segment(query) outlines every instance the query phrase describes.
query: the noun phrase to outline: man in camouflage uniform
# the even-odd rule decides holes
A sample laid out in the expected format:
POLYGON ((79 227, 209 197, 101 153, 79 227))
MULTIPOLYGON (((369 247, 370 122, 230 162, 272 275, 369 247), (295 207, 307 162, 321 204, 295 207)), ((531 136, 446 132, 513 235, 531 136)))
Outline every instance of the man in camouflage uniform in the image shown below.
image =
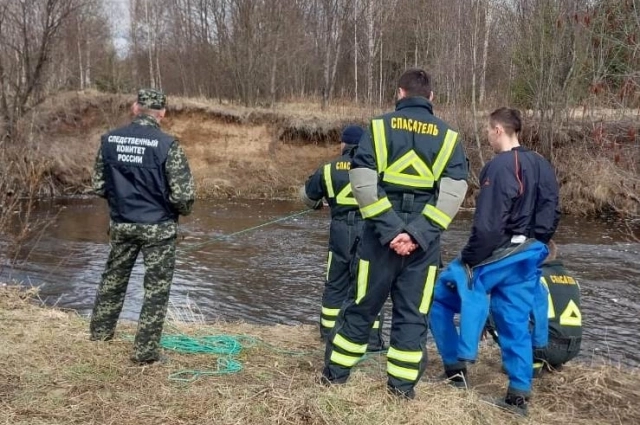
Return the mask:
POLYGON ((141 365, 160 360, 159 345, 168 303, 175 262, 175 245, 179 215, 188 215, 192 210, 195 194, 194 181, 184 152, 176 139, 160 130, 160 123, 165 115, 166 95, 159 90, 144 89, 140 91, 132 109, 135 117, 132 123, 102 136, 92 178, 93 188, 98 195, 107 199, 110 210, 110 241, 111 249, 99 287, 91 319, 90 330, 92 340, 109 340, 113 338, 118 318, 122 309, 131 272, 139 252, 143 253, 145 269, 143 302, 131 360, 141 365))

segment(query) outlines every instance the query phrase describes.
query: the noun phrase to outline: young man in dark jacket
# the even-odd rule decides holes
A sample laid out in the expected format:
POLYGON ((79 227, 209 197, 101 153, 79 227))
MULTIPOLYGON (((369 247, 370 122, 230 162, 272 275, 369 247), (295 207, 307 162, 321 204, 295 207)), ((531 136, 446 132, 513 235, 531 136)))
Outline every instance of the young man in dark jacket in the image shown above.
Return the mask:
MULTIPOLYGON (((470 237, 459 258, 452 262, 437 283, 430 322, 447 374, 453 381, 466 379, 466 362, 475 362, 480 333, 486 320, 489 308, 486 293, 491 295, 491 311, 500 335, 503 363, 510 380, 506 396, 495 403, 521 414, 527 414, 527 401, 531 393, 533 340, 529 327, 529 319, 533 311, 540 277, 540 267, 548 253, 546 246, 556 230, 559 219, 558 198, 558 186, 553 168, 543 157, 521 146, 518 139, 522 124, 519 111, 501 107, 490 115, 487 131, 489 142, 496 155, 482 170, 480 176, 480 188, 470 237), (457 336, 452 321, 456 308, 460 313, 460 337, 457 336), (466 278, 460 279, 460 269, 466 269, 466 278)), ((547 343, 545 335, 538 334, 536 341, 542 349, 547 343)))

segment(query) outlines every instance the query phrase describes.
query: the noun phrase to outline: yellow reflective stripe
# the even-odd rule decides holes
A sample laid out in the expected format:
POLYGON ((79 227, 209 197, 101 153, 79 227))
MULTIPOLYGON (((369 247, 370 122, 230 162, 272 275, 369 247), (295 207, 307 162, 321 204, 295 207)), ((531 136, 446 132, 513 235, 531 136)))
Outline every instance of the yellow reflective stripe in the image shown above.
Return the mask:
POLYGON ((428 314, 431 304, 434 291, 435 279, 436 281, 437 267, 435 266, 429 266, 426 280, 421 303, 419 309, 422 314, 428 314))
POLYGON ((533 366, 534 369, 542 368, 544 365, 545 364, 541 362, 539 363, 535 363, 534 361, 533 366))
POLYGON ((373 325, 372 329, 379 329, 380 327, 380 321, 378 320, 376 320, 373 325))
POLYGON ((330 357, 330 361, 339 365, 347 367, 351 367, 358 363, 361 357, 354 357, 345 355, 335 351, 333 351, 330 357))
POLYGON ((548 295, 548 319, 553 319, 556 317, 555 308, 549 289, 548 284, 545 278, 541 276, 541 281, 542 283, 545 287, 547 291, 548 295))
POLYGON ((360 259, 358 266, 357 279, 356 294, 356 298, 355 303, 359 304, 362 299, 366 294, 368 281, 369 265, 369 261, 364 260, 360 259))
POLYGON ((411 150, 399 158, 384 171, 386 172, 402 172, 415 161, 416 155, 414 150, 411 150))
POLYGON ((560 315, 559 322, 560 326, 564 326, 581 327, 581 313, 576 303, 572 300, 570 300, 562 314, 560 315))
POLYGON ((329 274, 333 255, 331 250, 330 252, 329 250, 328 255, 326 270, 326 280, 330 279, 329 278, 329 274))
POLYGON ((398 159, 386 169, 383 177, 383 181, 390 183, 419 188, 433 188, 435 180, 433 174, 429 168, 413 149, 398 159), (417 175, 404 172, 411 166, 417 173, 417 175))
POLYGON ((417 154, 412 150, 414 154, 411 164, 418 174, 420 176, 428 180, 434 180, 434 176, 432 172, 429 168, 417 154))
POLYGON ((425 216, 440 226, 444 229, 447 229, 453 219, 434 206, 429 204, 427 204, 422 212, 425 216))
POLYGON ((322 307, 322 314, 325 315, 330 316, 334 316, 334 317, 338 315, 340 310, 339 308, 332 308, 322 307))
POLYGON ((394 364, 390 362, 387 362, 387 372, 388 374, 398 378, 410 381, 417 381, 419 372, 418 370, 401 367, 394 364))
POLYGON ((327 194, 329 198, 334 198, 335 196, 332 180, 331 171, 331 164, 329 163, 324 166, 323 174, 327 191, 327 194))
POLYGON ((344 337, 339 334, 336 334, 333 340, 333 344, 337 346, 348 352, 353 353, 364 354, 367 348, 367 344, 357 344, 352 342, 348 340, 344 337))
POLYGON ((321 319, 321 325, 324 327, 329 328, 333 328, 335 325, 335 321, 328 320, 324 319, 321 319))
POLYGON ((394 347, 390 347, 387 354, 387 358, 409 363, 420 363, 421 359, 422 359, 423 355, 422 351, 406 351, 395 349, 394 347))
POLYGON ((387 149, 385 128, 383 119, 376 119, 372 121, 372 133, 376 157, 377 167, 378 174, 385 171, 387 167, 387 149))
POLYGON ((437 181, 440 177, 450 159, 457 139, 458 133, 452 130, 447 130, 443 144, 433 164, 432 169, 434 177, 437 181))
POLYGON ((347 205, 356 206, 358 205, 357 200, 353 197, 352 192, 352 187, 349 182, 339 193, 336 198, 336 202, 340 205, 347 205))
POLYGON ((388 210, 392 208, 392 204, 390 202, 387 197, 385 197, 373 203, 360 209, 362 217, 366 219, 374 217, 383 213, 388 210))
POLYGON ((386 172, 382 180, 388 183, 418 188, 424 188, 429 189, 434 186, 434 180, 432 179, 422 177, 403 173, 392 173, 386 172))

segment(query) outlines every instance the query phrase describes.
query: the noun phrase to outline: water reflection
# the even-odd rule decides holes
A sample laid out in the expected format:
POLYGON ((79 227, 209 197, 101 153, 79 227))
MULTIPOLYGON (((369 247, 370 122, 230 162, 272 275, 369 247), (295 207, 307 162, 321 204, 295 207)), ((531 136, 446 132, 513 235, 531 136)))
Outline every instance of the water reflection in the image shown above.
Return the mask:
MULTIPOLYGON (((319 308, 323 282, 328 220, 327 211, 315 211, 229 238, 223 237, 301 210, 298 204, 282 202, 240 201, 236 202, 199 202, 193 215, 183 220, 180 232, 179 253, 170 302, 174 309, 200 314, 206 319, 242 320, 259 323, 315 324, 319 308)), ((613 361, 640 365, 640 343, 637 333, 640 322, 639 270, 637 266, 640 244, 624 242, 623 234, 611 224, 588 222, 576 218, 564 217, 556 239, 568 269, 578 276, 583 289, 584 357, 594 353, 609 353, 613 361)), ((89 314, 108 252, 108 219, 106 207, 100 200, 74 199, 41 206, 43 213, 62 206, 57 218, 25 261, 13 270, 3 269, 1 278, 11 277, 41 288, 41 297, 49 303, 89 314)), ((448 261, 457 254, 468 237, 471 214, 464 211, 443 238, 443 258, 448 261)), ((140 258, 133 271, 122 317, 136 320, 142 297, 142 263, 140 258)))

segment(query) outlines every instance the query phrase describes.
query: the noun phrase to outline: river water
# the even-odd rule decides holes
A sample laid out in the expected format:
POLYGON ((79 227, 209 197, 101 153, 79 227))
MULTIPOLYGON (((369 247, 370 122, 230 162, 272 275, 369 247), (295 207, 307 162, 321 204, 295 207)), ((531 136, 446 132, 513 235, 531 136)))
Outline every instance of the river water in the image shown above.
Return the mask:
MULTIPOLYGON (((181 221, 176 271, 171 296, 171 313, 181 320, 237 320, 265 324, 315 324, 319 313, 325 266, 328 229, 328 210, 314 211, 248 231, 243 230, 301 211, 300 204, 278 201, 230 201, 226 202, 198 202, 194 214, 181 221)), ((627 242, 624 232, 612 224, 563 216, 556 238, 561 258, 581 283, 584 337, 582 357, 587 361, 604 359, 615 364, 640 366, 640 243, 627 242)), ((107 230, 108 218, 106 202, 95 199, 69 199, 39 205, 37 215, 53 217, 36 244, 22 249, 14 268, 3 266, 0 276, 3 280, 12 279, 40 288, 40 296, 47 304, 74 309, 83 314, 90 314, 98 283, 109 251, 107 230)), ((462 212, 443 236, 443 257, 447 261, 454 257, 466 241, 471 223, 471 212, 462 212)), ((122 317, 136 321, 142 298, 143 261, 139 258, 132 275, 122 317)))

